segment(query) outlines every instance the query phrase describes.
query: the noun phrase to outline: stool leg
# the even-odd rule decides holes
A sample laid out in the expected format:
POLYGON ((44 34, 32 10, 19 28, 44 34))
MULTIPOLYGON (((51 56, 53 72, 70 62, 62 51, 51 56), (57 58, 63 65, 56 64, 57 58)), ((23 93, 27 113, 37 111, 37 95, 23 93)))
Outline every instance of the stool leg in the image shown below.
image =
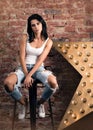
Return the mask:
POLYGON ((36 103, 37 93, 36 84, 34 81, 33 85, 29 88, 29 96, 30 110, 30 118, 31 130, 36 130, 36 103))
POLYGON ((13 114, 12 125, 12 130, 14 130, 15 117, 16 113, 17 101, 15 99, 14 104, 13 114))
POLYGON ((50 114, 52 127, 52 130, 54 130, 54 124, 53 115, 51 103, 51 99, 49 98, 48 102, 49 104, 50 114))

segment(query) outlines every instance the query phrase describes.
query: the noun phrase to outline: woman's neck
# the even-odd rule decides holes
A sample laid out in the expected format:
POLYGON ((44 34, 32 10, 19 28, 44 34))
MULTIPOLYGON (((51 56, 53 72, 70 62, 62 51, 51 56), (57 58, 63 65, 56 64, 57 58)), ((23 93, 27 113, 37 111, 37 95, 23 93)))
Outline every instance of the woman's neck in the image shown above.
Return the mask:
POLYGON ((42 38, 41 35, 35 35, 35 39, 33 40, 38 40, 39 41, 44 40, 43 36, 42 38))

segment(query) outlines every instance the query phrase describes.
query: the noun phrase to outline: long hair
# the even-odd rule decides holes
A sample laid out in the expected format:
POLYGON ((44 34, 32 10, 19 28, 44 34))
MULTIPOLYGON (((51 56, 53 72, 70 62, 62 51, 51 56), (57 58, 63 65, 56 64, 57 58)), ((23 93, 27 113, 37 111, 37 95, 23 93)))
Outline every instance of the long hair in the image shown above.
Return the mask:
POLYGON ((32 42, 34 40, 35 36, 33 31, 31 27, 31 20, 35 20, 35 19, 39 21, 42 25, 42 29, 41 36, 42 37, 46 40, 48 38, 47 29, 46 23, 43 18, 39 15, 38 14, 35 14, 31 15, 29 18, 28 16, 27 27, 27 32, 29 37, 28 41, 29 39, 29 42, 32 42))

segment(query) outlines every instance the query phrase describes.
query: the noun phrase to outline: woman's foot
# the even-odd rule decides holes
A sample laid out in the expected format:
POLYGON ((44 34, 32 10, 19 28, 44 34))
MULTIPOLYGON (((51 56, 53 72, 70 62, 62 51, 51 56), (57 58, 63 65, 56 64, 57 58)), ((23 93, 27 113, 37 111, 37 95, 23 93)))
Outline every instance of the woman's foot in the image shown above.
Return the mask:
POLYGON ((39 114, 38 112, 39 116, 39 117, 44 118, 45 118, 45 109, 43 104, 42 103, 39 107, 39 114))
POLYGON ((19 115, 18 113, 18 119, 23 120, 21 119, 25 119, 26 111, 25 105, 19 104, 18 105, 18 111, 19 115))

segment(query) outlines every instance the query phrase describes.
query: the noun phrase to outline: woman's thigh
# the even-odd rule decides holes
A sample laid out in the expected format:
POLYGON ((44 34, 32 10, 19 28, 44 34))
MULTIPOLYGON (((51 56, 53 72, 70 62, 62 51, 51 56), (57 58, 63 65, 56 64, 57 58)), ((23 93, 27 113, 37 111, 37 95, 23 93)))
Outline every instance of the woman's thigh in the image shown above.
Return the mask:
POLYGON ((7 77, 5 80, 5 84, 8 84, 20 86, 21 82, 22 81, 24 77, 24 72, 23 74, 22 70, 18 69, 14 72, 11 72, 7 77))
POLYGON ((36 78, 42 82, 44 84, 46 84, 48 81, 48 77, 53 75, 51 71, 47 70, 42 70, 44 71, 40 71, 36 73, 36 78))

